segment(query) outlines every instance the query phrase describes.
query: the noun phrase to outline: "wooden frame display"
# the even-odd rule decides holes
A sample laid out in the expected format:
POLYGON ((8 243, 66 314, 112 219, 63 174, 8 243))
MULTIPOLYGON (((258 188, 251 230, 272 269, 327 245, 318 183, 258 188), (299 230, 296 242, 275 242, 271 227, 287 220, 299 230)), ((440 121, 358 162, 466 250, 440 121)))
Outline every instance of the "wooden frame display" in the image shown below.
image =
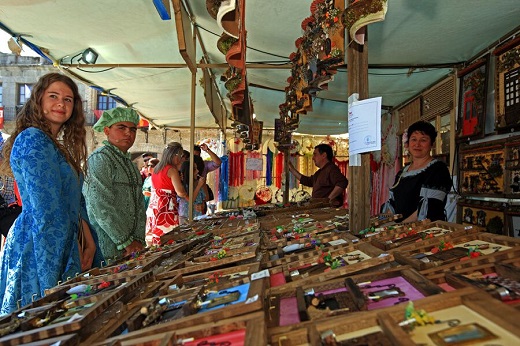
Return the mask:
POLYGON ((495 70, 495 124, 496 130, 500 133, 512 132, 520 130, 520 80, 519 76, 520 72, 520 38, 517 38, 498 47, 494 51, 496 67, 495 70))
POLYGON ((212 323, 224 318, 229 318, 258 311, 263 308, 263 298, 267 280, 262 278, 254 281, 242 280, 220 284, 209 287, 204 286, 200 288, 163 296, 159 296, 134 302, 120 323, 125 323, 129 331, 137 331, 147 328, 157 331, 164 330, 164 325, 168 325, 173 329, 187 328, 195 324, 212 323), (168 314, 168 320, 164 320, 163 314, 168 314))
POLYGON ((24 344, 24 346, 55 346, 53 345, 60 346, 74 346, 79 345, 80 340, 78 334, 70 334, 66 335, 55 337, 48 339, 32 342, 24 344))
POLYGON ((490 258, 485 256, 479 257, 465 261, 447 264, 437 267, 435 267, 420 271, 420 273, 436 284, 442 286, 446 291, 451 290, 446 285, 445 275, 452 272, 462 274, 469 274, 478 272, 483 275, 491 274, 497 272, 496 265, 498 263, 520 267, 520 248, 516 248, 510 251, 499 252, 490 258))
POLYGON ((466 68, 458 72, 458 76, 460 80, 459 105, 459 112, 457 120, 457 138, 460 140, 465 140, 484 137, 485 121, 486 106, 488 63, 489 55, 476 61, 466 68))
POLYGON ((379 312, 378 317, 382 329, 389 335, 394 335, 394 345, 414 345, 419 344, 438 345, 489 344, 514 345, 520 343, 520 312, 514 308, 501 303, 488 295, 473 288, 466 288, 438 296, 427 297, 414 303, 415 311, 424 311, 437 322, 423 325, 410 326, 409 321, 405 321, 405 306, 398 306, 379 312), (433 342, 449 331, 452 336, 451 340, 459 340, 467 336, 466 343, 444 342, 433 342), (471 336, 463 332, 468 328, 473 326, 489 331, 491 335, 484 333, 475 333, 471 336), (413 328, 411 332, 404 331, 413 328), (473 343, 467 341, 472 339, 473 343))
POLYGON ((418 270, 425 270, 430 268, 437 267, 447 264, 454 263, 484 256, 493 258, 503 252, 510 252, 520 248, 520 241, 507 236, 490 234, 486 232, 478 233, 455 237, 447 236, 436 238, 434 244, 430 241, 407 247, 393 253, 396 261, 402 264, 410 265, 418 270))
POLYGON ((513 198, 520 198, 520 137, 513 138, 505 144, 506 149, 505 162, 505 192, 508 197, 513 198))
POLYGON ((457 203, 458 208, 457 213, 458 213, 457 218, 463 225, 473 225, 485 228, 486 231, 490 233, 497 234, 508 235, 509 233, 506 228, 505 219, 505 208, 503 204, 499 202, 491 202, 479 200, 467 199, 460 199, 457 203))
POLYGON ((77 333, 82 338, 86 338, 96 319, 108 309, 119 301, 129 301, 140 291, 136 290, 152 278, 152 272, 148 272, 128 281, 121 279, 102 283, 102 285, 93 286, 86 296, 85 292, 86 287, 81 284, 73 287, 79 291, 73 293, 66 287, 40 299, 29 306, 23 308, 10 315, 4 316, 0 321, 1 329, 17 321, 20 314, 26 315, 20 322, 20 332, 8 334, 0 338, 0 345, 17 345, 71 333, 77 333), (83 289, 79 290, 81 285, 83 289))
POLYGON ((446 282, 451 287, 459 289, 465 287, 476 287, 486 292, 496 299, 512 306, 520 306, 520 268, 509 264, 497 263, 494 266, 495 272, 487 274, 477 273, 473 272, 469 273, 464 273, 448 272, 445 274, 446 282))
POLYGON ((271 291, 276 293, 293 290, 297 287, 308 284, 327 281, 333 279, 347 276, 364 270, 369 271, 374 271, 391 266, 394 258, 391 254, 381 256, 382 251, 367 243, 361 243, 354 246, 346 246, 340 250, 322 254, 316 257, 304 258, 297 261, 288 263, 275 267, 269 269, 271 287, 271 291), (336 267, 332 269, 334 267, 333 263, 341 258, 347 262, 347 265, 336 267), (325 263, 327 260, 322 258, 330 255, 329 262, 330 267, 325 263))
POLYGON ((268 324, 271 333, 280 334, 291 326, 309 321, 315 321, 340 315, 345 316, 361 311, 374 310, 396 305, 412 300, 421 299, 428 296, 445 292, 416 271, 408 267, 400 267, 377 273, 360 274, 341 279, 336 279, 325 282, 304 285, 282 293, 267 293, 268 309, 268 324))
MULTIPOLYGON (((323 253, 329 253, 332 257, 341 256, 348 252, 356 251, 354 249, 359 246, 356 244, 349 244, 349 242, 343 239, 331 240, 331 238, 323 238, 325 243, 317 244, 313 244, 314 240, 308 240, 308 242, 296 243, 284 247, 284 249, 290 248, 300 249, 297 251, 292 251, 283 253, 271 251, 267 254, 271 260, 262 263, 262 268, 270 268, 282 265, 287 265, 301 261, 316 259, 320 258, 323 253), (337 241, 341 243, 337 245, 332 245, 337 241)), ((376 250, 374 249, 369 249, 369 251, 376 250)))
POLYGON ((452 237, 478 232, 482 230, 478 227, 472 226, 463 226, 458 224, 441 221, 434 222, 421 222, 402 225, 395 228, 385 230, 370 237, 370 243, 379 248, 386 251, 394 251, 401 247, 429 240, 446 235, 454 236, 452 237))
MULTIPOLYGON (((414 308, 418 311, 424 312, 433 317, 435 323, 428 322, 424 325, 413 326, 413 320, 405 320, 405 304, 374 311, 360 312, 350 316, 344 316, 321 320, 315 323, 315 333, 318 337, 314 340, 314 344, 333 345, 347 345, 351 344, 409 346, 420 345, 440 345, 433 342, 429 335, 450 328, 448 321, 463 326, 473 323, 476 323, 493 332, 498 338, 491 340, 485 344, 511 345, 520 343, 520 312, 493 299, 488 295, 473 288, 466 288, 455 291, 425 298, 414 302, 414 308)), ((454 345, 463 345, 460 343, 450 343, 454 345)))
POLYGON ((243 338, 243 345, 262 346, 267 344, 267 336, 264 318, 262 312, 256 312, 236 317, 226 318, 217 320, 209 323, 199 322, 186 327, 179 327, 174 323, 166 323, 136 331, 124 335, 116 336, 95 344, 96 346, 109 345, 133 346, 170 345, 209 345, 232 344, 234 343, 226 343, 225 337, 231 334, 239 333, 242 335, 232 335, 236 338, 243 338), (219 336, 224 336, 224 340, 215 338, 219 336), (166 343, 170 341, 173 343, 166 343))
POLYGON ((489 142, 483 144, 469 145, 461 145, 460 149, 459 164, 459 186, 462 195, 466 195, 494 197, 502 197, 505 191, 504 186, 505 146, 505 142, 502 140, 489 142))

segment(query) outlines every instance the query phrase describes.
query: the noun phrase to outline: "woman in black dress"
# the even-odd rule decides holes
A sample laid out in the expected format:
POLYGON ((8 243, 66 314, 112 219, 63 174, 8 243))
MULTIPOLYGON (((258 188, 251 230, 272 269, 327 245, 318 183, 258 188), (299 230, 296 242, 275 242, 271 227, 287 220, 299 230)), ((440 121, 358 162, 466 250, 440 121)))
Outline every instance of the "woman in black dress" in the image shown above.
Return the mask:
POLYGON ((412 160, 396 176, 395 183, 390 189, 390 199, 382 206, 381 211, 387 213, 402 214, 401 222, 410 222, 427 219, 433 221, 446 219, 444 210, 448 194, 452 186, 452 180, 448 169, 445 163, 433 158, 430 153, 436 138, 437 133, 433 125, 425 121, 418 121, 410 126, 407 131, 408 149, 412 160))

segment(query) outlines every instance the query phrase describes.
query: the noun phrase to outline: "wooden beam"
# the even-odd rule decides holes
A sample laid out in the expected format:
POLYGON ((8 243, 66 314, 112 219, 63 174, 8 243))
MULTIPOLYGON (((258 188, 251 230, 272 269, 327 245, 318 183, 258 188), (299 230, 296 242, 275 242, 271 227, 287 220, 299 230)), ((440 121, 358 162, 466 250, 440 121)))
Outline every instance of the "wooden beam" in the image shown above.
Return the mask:
POLYGON ((181 0, 172 0, 174 10, 176 27, 177 36, 179 48, 180 53, 192 73, 196 73, 196 51, 194 42, 192 39, 193 35, 192 32, 192 28, 190 19, 186 10, 182 5, 181 0))
MULTIPOLYGON (((349 226, 351 231, 358 231, 364 229, 369 226, 370 212, 370 154, 361 154, 361 166, 349 166, 348 173, 349 185, 348 189, 349 215, 349 226)), ((359 100, 368 98, 368 47, 366 41, 364 46, 352 41, 347 48, 347 64, 349 67, 349 75, 347 89, 347 98, 354 93, 359 93, 359 100)))
MULTIPOLYGON (((60 66, 64 67, 88 69, 109 68, 188 68, 189 66, 185 63, 134 63, 122 64, 118 63, 96 64, 79 64, 75 63, 73 64, 61 63, 60 66)), ((246 68, 251 69, 290 69, 293 67, 289 64, 283 64, 277 65, 254 63, 246 64, 246 68)), ((225 69, 229 68, 229 64, 225 63, 200 63, 196 64, 196 68, 220 68, 225 69)))

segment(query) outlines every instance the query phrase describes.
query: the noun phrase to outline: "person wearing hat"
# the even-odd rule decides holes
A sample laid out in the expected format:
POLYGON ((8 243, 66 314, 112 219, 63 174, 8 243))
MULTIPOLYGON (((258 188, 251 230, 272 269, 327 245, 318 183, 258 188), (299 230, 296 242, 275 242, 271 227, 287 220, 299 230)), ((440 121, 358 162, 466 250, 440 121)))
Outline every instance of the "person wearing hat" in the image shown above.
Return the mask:
POLYGON ((87 206, 88 215, 94 228, 97 232, 102 253, 107 260, 119 258, 143 250, 146 218, 142 190, 142 179, 139 171, 132 161, 128 151, 135 141, 139 117, 136 111, 130 108, 117 107, 113 109, 105 111, 93 127, 95 131, 102 132, 106 135, 107 139, 103 142, 104 146, 95 150, 88 158, 88 171, 83 190, 87 206))
POLYGON ((140 173, 143 180, 143 181, 147 180, 145 179, 151 175, 150 173, 149 175, 148 168, 148 162, 153 158, 152 154, 146 152, 141 155, 142 158, 144 163, 142 167, 141 168, 140 173))

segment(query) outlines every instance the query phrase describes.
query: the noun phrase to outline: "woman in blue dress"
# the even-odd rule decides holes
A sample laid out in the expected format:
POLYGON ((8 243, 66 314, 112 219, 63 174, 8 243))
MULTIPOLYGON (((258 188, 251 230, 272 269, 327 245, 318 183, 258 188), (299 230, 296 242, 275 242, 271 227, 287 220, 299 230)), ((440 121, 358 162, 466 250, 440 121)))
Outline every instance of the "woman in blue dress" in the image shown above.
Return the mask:
POLYGON ((30 98, 16 117, 16 126, 12 135, 6 142, 3 149, 3 161, 1 170, 6 173, 12 171, 18 186, 23 205, 23 211, 15 221, 7 237, 0 264, 0 315, 7 314, 43 296, 46 290, 93 266, 99 266, 102 259, 95 232, 89 227, 84 201, 82 201, 81 186, 87 155, 84 124, 85 119, 77 86, 71 78, 57 73, 51 73, 42 77, 34 86, 30 98), (78 236, 80 225, 82 225, 82 250, 79 249, 78 236))

